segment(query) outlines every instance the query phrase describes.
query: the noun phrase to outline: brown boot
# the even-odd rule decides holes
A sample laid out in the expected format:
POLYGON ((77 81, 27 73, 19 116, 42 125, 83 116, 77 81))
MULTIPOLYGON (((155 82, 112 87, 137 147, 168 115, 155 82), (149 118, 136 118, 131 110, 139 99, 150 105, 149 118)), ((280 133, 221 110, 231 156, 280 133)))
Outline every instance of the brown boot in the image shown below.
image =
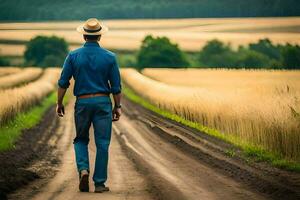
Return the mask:
POLYGON ((80 173, 80 177, 79 190, 82 192, 89 192, 89 174, 87 170, 82 170, 80 173))
POLYGON ((109 191, 109 187, 108 187, 104 185, 99 185, 101 186, 95 186, 95 191, 93 192, 97 193, 101 193, 109 191))

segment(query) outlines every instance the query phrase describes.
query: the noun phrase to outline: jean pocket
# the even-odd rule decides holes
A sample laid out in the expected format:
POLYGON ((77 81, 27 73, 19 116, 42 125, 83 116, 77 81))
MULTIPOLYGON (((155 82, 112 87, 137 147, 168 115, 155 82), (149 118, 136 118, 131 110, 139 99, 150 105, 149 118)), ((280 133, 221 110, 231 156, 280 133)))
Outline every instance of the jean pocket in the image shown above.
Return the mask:
POLYGON ((88 108, 88 106, 86 105, 77 103, 77 105, 75 102, 74 111, 75 114, 83 113, 87 112, 88 108))
POLYGON ((110 103, 99 103, 94 106, 96 106, 95 109, 97 114, 103 116, 110 116, 112 112, 112 104, 110 103))

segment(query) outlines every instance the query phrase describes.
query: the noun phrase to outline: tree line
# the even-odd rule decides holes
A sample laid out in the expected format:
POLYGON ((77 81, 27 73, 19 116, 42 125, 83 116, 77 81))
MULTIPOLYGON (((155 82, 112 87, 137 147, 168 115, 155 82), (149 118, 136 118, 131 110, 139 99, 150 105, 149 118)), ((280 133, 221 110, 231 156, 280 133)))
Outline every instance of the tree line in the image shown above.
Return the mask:
MULTIPOLYGON (((207 42, 205 46, 197 52, 195 53, 196 61, 196 66, 199 68, 216 68, 271 69, 300 69, 300 45, 293 45, 288 43, 284 45, 281 44, 275 45, 268 38, 262 39, 255 43, 251 43, 246 46, 241 46, 235 50, 229 45, 215 39, 207 42)), ((136 53, 132 53, 132 57, 135 57, 133 62, 131 59, 129 63, 121 63, 121 66, 129 66, 141 69, 148 67, 159 68, 165 67, 172 68, 180 68, 195 67, 195 64, 191 65, 191 59, 188 58, 187 53, 182 51, 177 44, 173 43, 166 37, 155 37, 148 35, 143 40, 140 48, 136 53)), ((26 49, 24 53, 25 66, 37 66, 41 67, 58 66, 62 66, 65 58, 69 50, 68 43, 62 38, 54 36, 49 37, 45 36, 38 36, 31 39, 26 45, 26 49)), ((0 57, 0 66, 9 66, 9 61, 0 57)))
MULTIPOLYGON (((300 45, 293 45, 288 43, 284 45, 274 45, 268 38, 262 39, 255 43, 251 43, 247 46, 241 46, 235 51, 231 46, 215 39, 207 42, 207 43, 197 54, 197 66, 205 68, 234 68, 257 69, 300 69, 300 45)), ((176 44, 171 43, 169 39, 165 37, 157 37, 147 36, 143 41, 137 57, 136 67, 140 69, 147 67, 172 67, 177 68, 186 67, 190 67, 190 63, 185 54, 176 44)))
POLYGON ((50 1, 46 0, 28 0, 24 1, 16 0, 0 0, 0 21, 32 21, 55 20, 84 20, 92 16, 103 19, 142 18, 185 18, 208 17, 250 17, 283 16, 300 16, 300 0, 251 0, 251 2, 243 0, 151 0, 153 1, 145 0, 94 0, 67 0, 69 1, 53 0, 50 1))

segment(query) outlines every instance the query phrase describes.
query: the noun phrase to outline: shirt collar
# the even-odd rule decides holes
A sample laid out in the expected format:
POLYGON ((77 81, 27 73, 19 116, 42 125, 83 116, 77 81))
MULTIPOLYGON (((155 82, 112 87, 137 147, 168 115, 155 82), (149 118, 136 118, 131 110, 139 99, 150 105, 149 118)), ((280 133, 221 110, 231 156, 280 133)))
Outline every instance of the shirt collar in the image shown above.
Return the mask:
POLYGON ((93 42, 87 41, 89 42, 85 42, 84 47, 100 47, 99 43, 97 42, 93 42))

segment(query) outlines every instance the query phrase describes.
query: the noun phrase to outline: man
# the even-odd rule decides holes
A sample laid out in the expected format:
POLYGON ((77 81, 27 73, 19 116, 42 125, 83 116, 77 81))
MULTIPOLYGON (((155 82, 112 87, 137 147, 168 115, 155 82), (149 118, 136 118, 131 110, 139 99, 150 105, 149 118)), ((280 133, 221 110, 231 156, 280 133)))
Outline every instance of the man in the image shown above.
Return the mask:
POLYGON ((88 154, 89 132, 91 124, 93 124, 95 142, 97 150, 96 155, 95 168, 93 176, 93 180, 95 185, 95 192, 104 192, 110 189, 104 185, 107 179, 108 149, 110 144, 112 121, 119 120, 121 113, 121 85, 120 74, 115 54, 101 47, 98 43, 102 34, 109 30, 96 19, 93 18, 88 20, 82 25, 77 28, 77 31, 81 33, 86 42, 84 46, 69 53, 64 63, 63 69, 58 84, 58 89, 57 112, 58 116, 63 117, 64 113, 63 99, 67 89, 70 84, 69 82, 72 76, 75 81, 73 93, 76 97, 75 110, 75 118, 76 136, 74 140, 74 144, 77 168, 79 173, 80 180, 79 187, 80 192, 89 192, 89 159, 88 154), (111 93, 113 94, 114 104, 113 110, 112 105, 109 95, 111 93))

